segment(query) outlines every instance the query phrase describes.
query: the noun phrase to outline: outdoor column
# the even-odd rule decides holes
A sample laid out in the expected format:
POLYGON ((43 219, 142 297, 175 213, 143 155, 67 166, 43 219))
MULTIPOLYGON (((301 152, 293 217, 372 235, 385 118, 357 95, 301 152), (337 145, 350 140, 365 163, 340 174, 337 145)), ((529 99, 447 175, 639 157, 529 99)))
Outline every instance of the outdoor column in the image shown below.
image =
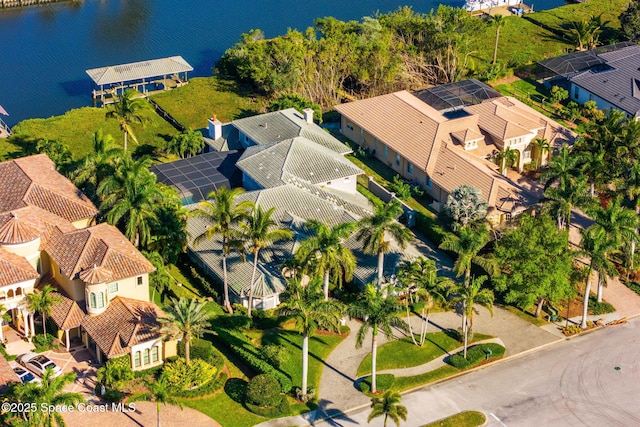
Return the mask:
POLYGON ((28 312, 25 310, 20 310, 23 322, 23 329, 24 335, 28 338, 30 337, 29 330, 29 325, 28 312))
POLYGON ((66 346, 66 350, 69 351, 70 346, 69 329, 65 329, 65 334, 66 346))
MULTIPOLYGON (((36 333, 35 330, 34 320, 35 314, 36 313, 32 312, 28 314, 28 316, 30 320, 32 335, 34 335, 34 337, 36 333)), ((43 327, 44 329, 44 326, 43 327)))
POLYGON ((3 324, 1 320, 0 321, 0 343, 4 343, 3 326, 3 324))

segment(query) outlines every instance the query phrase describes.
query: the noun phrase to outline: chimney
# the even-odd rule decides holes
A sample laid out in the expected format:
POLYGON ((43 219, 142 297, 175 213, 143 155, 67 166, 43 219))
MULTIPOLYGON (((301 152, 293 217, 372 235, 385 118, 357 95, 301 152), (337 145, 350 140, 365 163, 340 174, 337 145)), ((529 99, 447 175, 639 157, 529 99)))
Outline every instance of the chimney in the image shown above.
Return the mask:
POLYGON ((214 115, 210 118, 208 120, 209 138, 216 140, 222 137, 222 124, 217 118, 216 114, 212 114, 214 115))
POLYGON ((313 109, 309 108, 307 108, 303 110, 304 116, 305 121, 309 124, 312 124, 313 122, 313 117, 314 113, 313 109))

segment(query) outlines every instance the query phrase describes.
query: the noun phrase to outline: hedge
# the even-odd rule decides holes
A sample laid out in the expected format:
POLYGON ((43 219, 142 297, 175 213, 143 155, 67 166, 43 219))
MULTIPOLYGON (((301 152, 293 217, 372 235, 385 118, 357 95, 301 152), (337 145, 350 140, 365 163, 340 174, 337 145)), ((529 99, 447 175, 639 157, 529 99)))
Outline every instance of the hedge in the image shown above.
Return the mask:
POLYGON ((216 392, 222 388, 226 382, 228 378, 227 374, 221 372, 216 379, 207 383, 203 386, 195 389, 181 391, 174 394, 176 397, 185 398, 197 398, 210 395, 216 392))
POLYGON ((280 402, 277 406, 263 407, 249 403, 250 402, 245 402, 245 406, 253 413, 267 418, 276 418, 286 416, 290 414, 291 410, 286 395, 282 395, 280 402))
POLYGON ((488 359, 493 359, 502 357, 505 352, 505 348, 499 344, 491 343, 484 344, 479 344, 468 348, 466 360, 463 356, 463 351, 455 354, 447 358, 446 362, 456 368, 461 370, 465 370, 475 366, 487 359, 487 352, 489 349, 491 352, 488 359))
POLYGON ((435 245, 440 245, 446 233, 436 219, 416 209, 415 214, 415 229, 428 240, 435 245))
POLYGON ((249 344, 244 338, 233 332, 218 328, 215 330, 222 341, 248 365, 257 372, 263 374, 271 374, 280 384, 282 392, 286 393, 290 391, 292 387, 292 381, 290 377, 275 368, 271 365, 235 343, 235 341, 238 341, 249 344))
MULTIPOLYGON (((380 374, 376 376, 376 381, 377 391, 390 389, 392 387, 396 377, 392 374, 380 374)), ((367 376, 358 382, 358 388, 361 392, 366 393, 370 392, 371 388, 371 376, 367 376)))
POLYGON ((0 354, 2 354, 5 358, 8 361, 12 361, 16 359, 18 357, 15 355, 9 355, 6 350, 5 346, 3 344, 1 345, 0 346, 0 354))
MULTIPOLYGON (((224 359, 221 353, 213 347, 210 341, 196 338, 191 340, 190 345, 190 355, 191 359, 200 359, 205 361, 215 367, 219 372, 223 367, 224 363, 224 359)), ((181 340, 178 345, 178 353, 181 358, 185 356, 184 340, 181 340)))

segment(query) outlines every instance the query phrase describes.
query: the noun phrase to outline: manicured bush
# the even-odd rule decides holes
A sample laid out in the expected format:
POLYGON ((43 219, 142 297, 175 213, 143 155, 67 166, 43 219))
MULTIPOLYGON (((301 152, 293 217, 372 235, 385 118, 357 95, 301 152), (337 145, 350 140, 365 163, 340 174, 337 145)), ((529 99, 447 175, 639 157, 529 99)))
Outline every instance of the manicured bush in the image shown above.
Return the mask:
POLYGON ((228 377, 226 373, 220 373, 220 375, 214 380, 207 382, 204 386, 193 389, 181 391, 174 394, 178 397, 185 398, 196 398, 210 395, 221 389, 227 381, 228 377))
POLYGON ((254 370, 259 373, 267 373, 275 377, 280 384, 282 392, 287 392, 291 390, 292 386, 291 378, 257 356, 243 348, 242 343, 253 347, 253 343, 248 342, 245 337, 235 331, 230 331, 225 329, 217 328, 216 331, 219 339, 224 343, 237 355, 254 370))
POLYGON ((416 223, 414 229, 426 238, 435 245, 439 245, 442 241, 444 237, 445 233, 441 226, 440 226, 435 218, 417 210, 416 209, 415 214, 416 223))
POLYGON ((262 347, 261 355, 264 360, 272 365, 276 367, 280 367, 284 363, 285 363, 288 357, 288 354, 285 347, 280 345, 274 344, 269 344, 262 347))
POLYGON ((600 315, 613 312, 616 310, 610 303, 602 302, 598 303, 596 297, 590 297, 589 301, 588 308, 594 315, 600 315))
POLYGON ((164 364, 163 373, 166 377, 168 384, 180 390, 185 390, 204 385, 214 379, 216 373, 216 369, 204 360, 196 359, 191 360, 188 367, 184 358, 180 358, 176 362, 164 364))
POLYGON ((285 395, 281 395, 279 404, 275 406, 263 407, 246 402, 245 404, 247 408, 254 414, 269 418, 276 418, 286 416, 290 414, 291 410, 288 401, 287 397, 285 395))
POLYGON ((491 343, 481 344, 470 347, 467 352, 467 358, 465 359, 462 351, 451 356, 446 359, 446 362, 458 369, 465 370, 475 366, 487 359, 493 359, 502 357, 505 352, 505 348, 499 344, 491 343), (487 354, 490 350, 491 354, 487 354))
MULTIPOLYGON (((376 385, 377 391, 386 390, 390 389, 392 387, 396 377, 392 374, 380 374, 376 376, 376 385)), ((370 392, 371 388, 371 376, 368 376, 358 382, 358 388, 361 392, 366 393, 370 392)))
POLYGON ((34 351, 37 353, 41 353, 52 349, 55 347, 54 342, 57 339, 52 335, 47 333, 45 337, 41 334, 36 334, 32 340, 35 347, 34 351))
MULTIPOLYGON (((224 362, 221 355, 213 346, 210 341, 196 338, 191 340, 190 345, 190 355, 191 359, 199 359, 209 363, 219 369, 221 369, 224 362)), ((185 348, 184 341, 180 341, 178 345, 178 353, 180 357, 185 357, 185 348)))
POLYGON ((276 378, 269 374, 262 374, 254 377, 249 381, 247 388, 245 397, 247 402, 256 405, 264 407, 275 406, 280 403, 281 395, 280 386, 276 378))

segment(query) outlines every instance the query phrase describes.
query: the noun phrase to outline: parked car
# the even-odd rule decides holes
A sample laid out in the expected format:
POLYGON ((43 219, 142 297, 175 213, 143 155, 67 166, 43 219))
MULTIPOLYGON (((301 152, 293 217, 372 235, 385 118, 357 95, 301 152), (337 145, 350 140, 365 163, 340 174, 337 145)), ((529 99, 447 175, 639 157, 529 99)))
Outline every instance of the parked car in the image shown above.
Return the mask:
POLYGON ((13 370, 19 378, 23 385, 24 384, 31 382, 41 382, 40 380, 29 371, 23 368, 18 366, 13 366, 13 370))
POLYGON ((50 367, 54 372, 53 377, 57 377, 62 375, 62 369, 47 357, 43 355, 32 352, 20 356, 18 359, 18 362, 33 372, 40 376, 43 376, 46 369, 50 367))

